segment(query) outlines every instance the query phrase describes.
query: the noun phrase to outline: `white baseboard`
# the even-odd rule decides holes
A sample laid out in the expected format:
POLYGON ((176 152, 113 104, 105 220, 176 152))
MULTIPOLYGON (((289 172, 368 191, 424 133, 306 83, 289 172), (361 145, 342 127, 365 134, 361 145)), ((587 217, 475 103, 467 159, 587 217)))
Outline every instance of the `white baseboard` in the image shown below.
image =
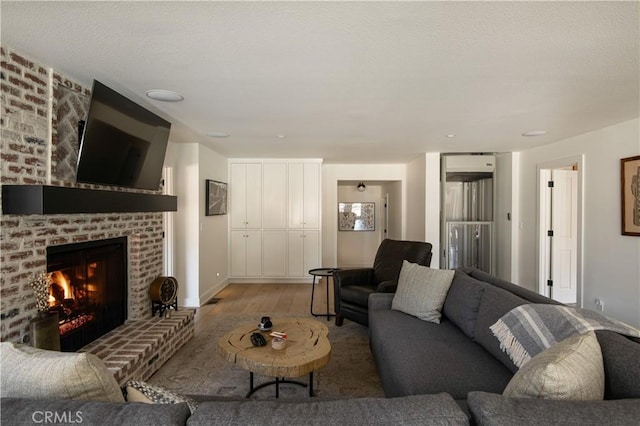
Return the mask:
POLYGON ((197 298, 188 298, 184 300, 184 307, 195 308, 201 307, 213 297, 220 291, 226 287, 229 283, 229 279, 226 279, 221 282, 215 285, 197 298))
POLYGON ((228 281, 229 284, 310 284, 314 281, 312 277, 308 278, 246 278, 241 278, 238 277, 234 278, 229 278, 228 281))

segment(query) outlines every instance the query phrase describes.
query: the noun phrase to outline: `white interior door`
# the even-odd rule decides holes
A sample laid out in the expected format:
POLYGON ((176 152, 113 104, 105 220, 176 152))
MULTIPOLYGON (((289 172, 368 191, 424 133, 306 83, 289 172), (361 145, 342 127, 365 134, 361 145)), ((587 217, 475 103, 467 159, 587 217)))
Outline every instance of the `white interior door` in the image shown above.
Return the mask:
POLYGON ((577 171, 571 170, 551 170, 552 182, 553 180, 551 212, 553 236, 551 240, 551 278, 553 282, 552 298, 563 303, 576 303, 577 299, 577 232, 578 228, 577 199, 578 184, 577 179, 577 171))
POLYGON ((566 304, 577 304, 578 298, 578 224, 579 220, 578 185, 578 171, 567 168, 561 169, 540 169, 540 185, 541 191, 539 200, 540 204, 540 293, 566 304), (550 187, 549 182, 554 183, 550 187))

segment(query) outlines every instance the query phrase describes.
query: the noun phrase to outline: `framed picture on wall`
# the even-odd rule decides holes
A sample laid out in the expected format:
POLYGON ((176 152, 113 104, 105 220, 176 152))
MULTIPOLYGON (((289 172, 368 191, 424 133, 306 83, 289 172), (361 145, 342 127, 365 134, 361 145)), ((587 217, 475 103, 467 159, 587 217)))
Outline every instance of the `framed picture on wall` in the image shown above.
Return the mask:
POLYGON ((622 235, 640 236, 640 155, 621 159, 621 181, 622 221, 622 235))
POLYGON ((206 180, 205 184, 206 188, 206 209, 205 214, 206 216, 223 215, 227 213, 227 183, 215 181, 216 180, 206 180))
POLYGON ((338 231, 375 231, 375 203, 371 202, 340 202, 338 205, 338 231))

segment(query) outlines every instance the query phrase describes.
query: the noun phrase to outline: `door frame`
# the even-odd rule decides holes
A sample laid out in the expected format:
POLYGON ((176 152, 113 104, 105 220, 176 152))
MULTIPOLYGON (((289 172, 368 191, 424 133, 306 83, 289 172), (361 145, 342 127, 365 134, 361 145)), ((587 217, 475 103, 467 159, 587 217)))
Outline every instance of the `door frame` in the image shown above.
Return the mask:
POLYGON ((583 307, 583 237, 584 233, 583 222, 584 200, 583 194, 584 164, 584 155, 579 155, 559 159, 542 162, 537 164, 536 176, 537 178, 536 225, 538 232, 536 241, 537 247, 537 272, 538 292, 542 295, 547 295, 547 276, 545 276, 544 260, 547 252, 546 247, 548 239, 547 230, 543 225, 546 223, 542 218, 546 211, 546 204, 543 195, 543 190, 546 189, 546 185, 542 180, 545 170, 558 169, 569 167, 577 164, 577 193, 577 262, 576 305, 579 309, 583 307))

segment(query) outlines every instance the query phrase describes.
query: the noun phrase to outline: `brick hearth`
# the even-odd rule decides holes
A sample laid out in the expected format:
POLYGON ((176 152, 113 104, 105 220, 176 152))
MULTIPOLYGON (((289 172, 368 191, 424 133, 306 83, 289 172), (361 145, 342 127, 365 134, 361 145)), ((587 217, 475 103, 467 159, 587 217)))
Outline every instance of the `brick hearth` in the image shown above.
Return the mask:
POLYGON ((131 379, 146 380, 161 366, 194 335, 194 320, 195 310, 189 309, 185 309, 177 311, 171 311, 171 318, 154 318, 128 322, 81 349, 80 351, 92 353, 101 358, 121 386, 131 379))

